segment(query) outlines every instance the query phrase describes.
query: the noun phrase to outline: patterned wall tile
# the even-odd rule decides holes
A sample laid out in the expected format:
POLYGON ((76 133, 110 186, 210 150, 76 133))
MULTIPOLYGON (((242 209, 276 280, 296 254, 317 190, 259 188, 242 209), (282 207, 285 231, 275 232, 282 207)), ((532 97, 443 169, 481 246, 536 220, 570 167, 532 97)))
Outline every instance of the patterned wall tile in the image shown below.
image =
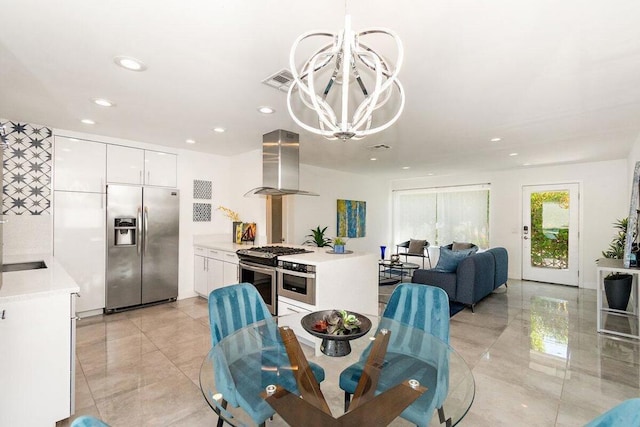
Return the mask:
POLYGON ((204 180, 193 180, 193 199, 211 199, 212 195, 212 182, 204 180))
POLYGON ((211 204, 207 203, 193 203, 193 222, 204 222, 211 221, 211 204))
POLYGON ((47 127, 0 119, 0 128, 2 132, 2 142, 4 146, 3 166, 4 170, 3 201, 2 213, 19 215, 26 214, 37 215, 50 214, 51 196, 51 187, 52 131, 47 127))

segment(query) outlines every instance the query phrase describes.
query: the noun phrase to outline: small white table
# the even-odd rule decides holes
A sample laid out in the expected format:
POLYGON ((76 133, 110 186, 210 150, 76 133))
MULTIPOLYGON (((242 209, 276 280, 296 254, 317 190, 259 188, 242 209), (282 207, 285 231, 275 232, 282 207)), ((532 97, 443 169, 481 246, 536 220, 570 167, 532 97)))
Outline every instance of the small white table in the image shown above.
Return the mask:
POLYGON ((639 305, 640 296, 638 283, 640 278, 640 269, 630 268, 623 267, 623 260, 611 259, 600 259, 597 263, 597 331, 600 333, 605 333, 629 338, 640 339, 640 328, 639 305), (616 272, 625 273, 633 276, 633 280, 631 294, 627 311, 614 310, 609 308, 606 302, 606 298, 604 286, 604 278, 609 274, 616 272))

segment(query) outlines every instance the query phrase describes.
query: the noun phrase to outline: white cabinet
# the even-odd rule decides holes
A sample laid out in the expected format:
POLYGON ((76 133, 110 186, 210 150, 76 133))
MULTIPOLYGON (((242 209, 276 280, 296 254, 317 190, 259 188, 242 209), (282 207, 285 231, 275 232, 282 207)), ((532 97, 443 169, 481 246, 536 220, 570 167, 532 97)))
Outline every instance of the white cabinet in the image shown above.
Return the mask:
POLYGON ((197 294, 204 296, 208 296, 208 282, 207 259, 205 256, 195 255, 194 258, 194 289, 197 294))
POLYGON ((144 157, 144 166, 145 172, 144 179, 146 185, 169 187, 177 187, 177 156, 173 154, 153 151, 145 150, 144 157))
POLYGON ((54 157, 55 167, 54 190, 101 193, 105 191, 106 177, 106 144, 66 137, 55 136, 55 153, 54 157))
POLYGON ((202 296, 207 297, 212 290, 225 286, 238 283, 238 261, 236 253, 214 249, 209 249, 201 247, 194 247, 194 288, 195 292, 202 296))
POLYGON ((144 162, 144 150, 135 148, 115 145, 107 145, 107 179, 109 183, 143 184, 144 162))
POLYGON ((54 255, 58 261, 80 287, 80 297, 77 302, 77 312, 83 312, 105 308, 105 273, 106 269, 105 260, 106 255, 105 228, 105 194, 56 191, 54 195, 54 255))
POLYGON ((64 419, 70 416, 72 404, 72 368, 74 364, 75 344, 73 340, 75 323, 72 317, 72 295, 62 292, 53 294, 43 294, 26 298, 18 298, 7 301, 0 301, 0 343, 2 343, 0 354, 0 376, 2 384, 0 388, 0 426, 54 426, 56 421, 64 419))
POLYGON ((117 183, 171 187, 177 187, 177 156, 173 154, 115 145, 108 145, 107 150, 107 181, 111 183, 117 183))

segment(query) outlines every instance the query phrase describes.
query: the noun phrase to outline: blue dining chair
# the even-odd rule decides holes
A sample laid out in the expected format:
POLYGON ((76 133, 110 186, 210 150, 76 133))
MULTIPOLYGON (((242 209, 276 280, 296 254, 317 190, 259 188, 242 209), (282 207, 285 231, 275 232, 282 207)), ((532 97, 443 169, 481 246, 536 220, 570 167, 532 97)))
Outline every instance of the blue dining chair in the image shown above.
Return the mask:
MULTIPOLYGON (((226 410, 227 402, 235 407, 241 406, 258 425, 264 425, 265 420, 273 416, 276 411, 259 395, 268 384, 279 384, 292 393, 298 393, 296 380, 290 369, 278 370, 278 366, 287 366, 288 356, 280 337, 277 324, 255 286, 249 283, 240 283, 213 290, 209 296, 208 308, 213 348, 217 350, 213 367, 215 374, 217 391, 223 394, 220 411, 226 410), (248 325, 265 320, 265 326, 260 328, 260 340, 257 344, 255 335, 247 334, 244 341, 239 336, 232 349, 228 348, 223 349, 218 346, 221 340, 248 325), (231 375, 232 370, 237 380, 231 375)), ((313 363, 309 364, 318 382, 322 382, 325 376, 324 369, 313 363)), ((222 426, 223 420, 219 417, 218 426, 222 426)))
POLYGON ((86 415, 75 418, 71 424, 71 427, 109 427, 109 425, 98 419, 92 416, 86 415))
MULTIPOLYGON (((429 424, 433 411, 438 408, 441 418, 445 418, 442 407, 448 391, 448 354, 443 349, 432 350, 422 334, 393 334, 392 323, 398 322, 433 335, 445 343, 449 343, 449 299, 445 291, 440 288, 427 285, 408 283, 401 283, 393 292, 386 307, 378 328, 389 328, 392 332, 385 360, 393 369, 382 369, 379 382, 387 388, 406 380, 408 375, 419 382, 429 390, 401 413, 401 417, 419 426, 425 426, 429 424)), ((345 411, 347 411, 351 396, 355 391, 371 347, 371 344, 363 353, 359 361, 345 369, 340 375, 339 385, 345 392, 345 411)))
POLYGON ((585 427, 617 427, 621 426, 630 427, 640 427, 640 398, 632 398, 621 403, 589 422, 585 427))

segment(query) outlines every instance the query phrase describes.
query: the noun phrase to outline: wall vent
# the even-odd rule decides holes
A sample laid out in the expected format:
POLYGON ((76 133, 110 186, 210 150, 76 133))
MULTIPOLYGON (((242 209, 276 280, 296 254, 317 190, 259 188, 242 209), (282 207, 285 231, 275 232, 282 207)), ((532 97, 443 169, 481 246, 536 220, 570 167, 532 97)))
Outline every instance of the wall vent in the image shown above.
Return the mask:
POLYGON ((283 69, 268 77, 261 82, 275 88, 286 93, 294 80, 292 73, 287 69, 283 69))

